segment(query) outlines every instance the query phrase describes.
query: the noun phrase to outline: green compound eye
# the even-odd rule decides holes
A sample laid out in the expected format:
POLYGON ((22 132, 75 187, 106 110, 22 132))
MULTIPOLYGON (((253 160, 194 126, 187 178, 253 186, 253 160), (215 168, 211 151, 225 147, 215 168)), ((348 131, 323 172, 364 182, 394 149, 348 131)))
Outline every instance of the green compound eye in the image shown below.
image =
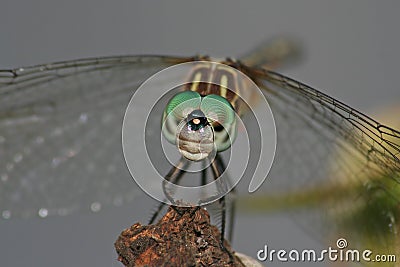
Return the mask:
POLYGON ((229 148, 232 144, 236 137, 237 128, 236 121, 236 116, 235 111, 231 104, 223 97, 216 95, 208 95, 203 98, 201 103, 200 108, 204 113, 206 117, 210 120, 214 127, 215 133, 214 132, 215 137, 214 142, 218 151, 223 151, 229 148))
POLYGON ((201 101, 201 96, 197 92, 189 91, 185 91, 176 94, 168 103, 164 110, 162 122, 162 130, 163 134, 170 143, 175 144, 176 141, 177 129, 178 124, 184 119, 193 111, 199 108, 201 101))
POLYGON ((201 96, 197 92, 189 91, 185 91, 177 94, 170 100, 165 110, 166 115, 168 116, 171 112, 174 113, 170 115, 174 116, 176 119, 180 120, 184 118, 188 115, 194 110, 199 108, 201 101, 201 96))
POLYGON ((214 122, 217 122, 225 127, 227 127, 233 123, 235 119, 235 112, 231 104, 223 97, 217 95, 208 95, 203 98, 199 108, 203 111, 207 118, 214 122))

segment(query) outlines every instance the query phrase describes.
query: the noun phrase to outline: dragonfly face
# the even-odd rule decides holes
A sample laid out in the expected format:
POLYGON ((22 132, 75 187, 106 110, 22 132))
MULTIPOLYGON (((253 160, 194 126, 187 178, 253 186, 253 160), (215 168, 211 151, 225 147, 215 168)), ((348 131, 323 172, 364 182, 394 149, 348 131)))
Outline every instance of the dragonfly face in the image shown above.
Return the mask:
POLYGON ((234 136, 236 131, 236 124, 235 111, 229 102, 225 98, 213 94, 202 97, 199 93, 192 91, 185 91, 179 93, 170 100, 164 112, 163 121, 166 125, 163 129, 163 133, 169 142, 176 144, 181 154, 186 158, 193 161, 197 161, 202 160, 210 155, 213 151, 220 152, 225 150, 230 147, 232 138, 229 136, 234 136))
POLYGON ((229 148, 234 140, 236 135, 236 128, 235 108, 239 107, 239 80, 236 73, 230 68, 222 64, 218 65, 210 64, 206 62, 198 62, 189 74, 187 83, 183 87, 183 91, 172 98, 165 109, 163 117, 163 123, 167 124, 163 129, 163 133, 169 142, 176 144, 181 154, 189 160, 198 161, 207 157, 213 152, 220 152, 229 148))

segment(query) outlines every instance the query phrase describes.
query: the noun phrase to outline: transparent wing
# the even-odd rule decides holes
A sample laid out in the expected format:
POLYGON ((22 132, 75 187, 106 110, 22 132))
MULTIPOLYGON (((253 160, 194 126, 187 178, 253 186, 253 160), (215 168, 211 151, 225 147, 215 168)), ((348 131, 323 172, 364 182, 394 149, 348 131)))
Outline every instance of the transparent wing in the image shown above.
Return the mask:
POLYGON ((122 121, 125 109, 133 93, 142 82, 156 72, 168 66, 189 59, 183 59, 152 56, 124 56, 63 62, 13 70, 4 70, 0 72, 0 212, 4 218, 13 217, 29 217, 38 215, 44 217, 51 214, 65 215, 80 209, 91 209, 95 212, 104 206, 119 205, 131 201, 140 191, 133 181, 127 169, 122 155, 121 134, 122 121))
POLYGON ((278 141, 275 159, 268 177, 263 186, 263 192, 259 192, 256 196, 241 200, 246 209, 291 210, 299 221, 303 222, 308 232, 328 242, 344 236, 353 247, 363 248, 373 245, 376 253, 381 249, 387 252, 398 253, 399 249, 400 189, 400 132, 376 121, 346 105, 306 85, 271 71, 250 68, 246 70, 265 91, 265 95, 271 107, 276 124, 278 141))
MULTIPOLYGON (((5 219, 11 216, 26 217, 54 214, 64 215, 80 209, 98 210, 102 206, 123 204, 130 201, 141 192, 131 179, 124 162, 121 145, 121 128, 124 112, 131 96, 139 85, 152 74, 172 64, 191 60, 190 58, 142 57, 117 57, 65 62, 0 72, 0 211, 5 219)), ((239 203, 251 208, 288 209, 305 212, 309 231, 318 236, 322 236, 321 231, 337 238, 342 232, 352 245, 367 244, 372 240, 389 251, 398 246, 400 191, 400 133, 374 120, 330 97, 305 85, 276 73, 255 68, 245 68, 245 72, 264 89, 276 122, 278 141, 275 161, 268 178, 263 187, 264 192, 247 200, 242 198, 239 203)))

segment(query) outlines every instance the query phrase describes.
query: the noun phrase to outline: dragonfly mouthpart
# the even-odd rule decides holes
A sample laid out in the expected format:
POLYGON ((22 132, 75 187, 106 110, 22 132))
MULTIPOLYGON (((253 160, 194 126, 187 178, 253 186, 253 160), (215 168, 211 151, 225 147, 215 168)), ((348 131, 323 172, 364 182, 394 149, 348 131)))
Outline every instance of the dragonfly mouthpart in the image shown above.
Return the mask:
POLYGON ((178 126, 176 138, 176 143, 180 153, 186 158, 193 161, 199 161, 209 157, 212 152, 215 151, 214 137, 214 133, 213 128, 204 114, 201 110, 198 109, 193 111, 188 115, 186 119, 181 122, 178 126))

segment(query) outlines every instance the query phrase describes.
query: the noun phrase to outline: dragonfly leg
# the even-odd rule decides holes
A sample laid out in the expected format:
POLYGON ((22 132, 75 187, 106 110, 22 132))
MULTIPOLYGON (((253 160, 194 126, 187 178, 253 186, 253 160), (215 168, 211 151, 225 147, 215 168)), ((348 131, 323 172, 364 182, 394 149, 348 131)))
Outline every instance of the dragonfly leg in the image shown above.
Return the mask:
POLYGON ((206 185, 207 181, 207 172, 206 163, 203 159, 203 163, 202 163, 203 165, 201 177, 201 186, 202 186, 206 185))
POLYGON ((154 211, 148 223, 149 224, 153 224, 155 220, 161 212, 161 211, 165 206, 166 204, 163 202, 161 202, 158 206, 156 210, 157 211, 154 211))
MULTIPOLYGON (((228 253, 231 262, 235 261, 234 260, 234 256, 228 251, 224 245, 224 241, 226 222, 226 200, 225 196, 224 196, 219 199, 219 203, 221 206, 221 234, 220 245, 221 249, 228 253)), ((214 180, 217 180, 225 170, 225 167, 222 160, 218 154, 217 154, 215 159, 211 164, 211 168, 214 176, 214 180)), ((217 185, 221 186, 223 185, 217 183, 217 185)), ((230 236, 233 233, 229 233, 230 236)), ((230 228, 230 232, 232 231, 230 228)))
MULTIPOLYGON (((229 242, 232 242, 234 225, 235 221, 236 211, 236 190, 234 186, 228 196, 228 203, 229 207, 228 208, 229 212, 228 227, 228 238, 229 242)), ((222 159, 218 154, 216 158, 218 165, 222 167, 220 168, 224 171, 226 167, 222 159)), ((229 177, 226 181, 230 181, 229 177)))
MULTIPOLYGON (((221 215, 222 219, 221 220, 221 244, 223 244, 225 234, 226 214, 225 195, 219 199, 219 203, 221 206, 221 215)), ((222 172, 221 168, 219 168, 223 166, 219 166, 218 160, 214 160, 211 164, 211 168, 213 173, 214 179, 215 180, 216 180, 221 176, 222 172)), ((219 187, 223 186, 219 183, 217 183, 217 187, 219 187)), ((221 190, 220 188, 218 189, 221 190)))
POLYGON ((229 212, 230 210, 229 216, 229 221, 228 219, 229 226, 228 239, 231 243, 232 242, 233 236, 233 232, 235 225, 236 207, 236 192, 235 188, 233 188, 230 194, 231 199, 232 198, 229 202, 229 212))
MULTIPOLYGON (((178 164, 174 165, 165 177, 162 185, 164 192, 168 198, 169 194, 166 189, 166 181, 168 181, 177 184, 185 173, 184 168, 188 163, 186 160, 186 163, 182 157, 178 163, 178 164)), ((166 206, 166 202, 160 202, 156 210, 151 217, 148 224, 152 224, 158 216, 163 208, 166 206)))
MULTIPOLYGON (((225 223, 226 217, 226 207, 225 196, 224 196, 219 199, 219 203, 221 207, 221 218, 222 216, 221 225, 221 229, 220 244, 220 248, 227 253, 228 253, 231 263, 232 262, 234 261, 234 257, 224 245, 225 227, 226 221, 225 223)), ((218 166, 216 166, 216 162, 214 160, 211 166, 211 167, 213 171, 215 181, 221 174, 220 170, 218 170, 218 166)))

